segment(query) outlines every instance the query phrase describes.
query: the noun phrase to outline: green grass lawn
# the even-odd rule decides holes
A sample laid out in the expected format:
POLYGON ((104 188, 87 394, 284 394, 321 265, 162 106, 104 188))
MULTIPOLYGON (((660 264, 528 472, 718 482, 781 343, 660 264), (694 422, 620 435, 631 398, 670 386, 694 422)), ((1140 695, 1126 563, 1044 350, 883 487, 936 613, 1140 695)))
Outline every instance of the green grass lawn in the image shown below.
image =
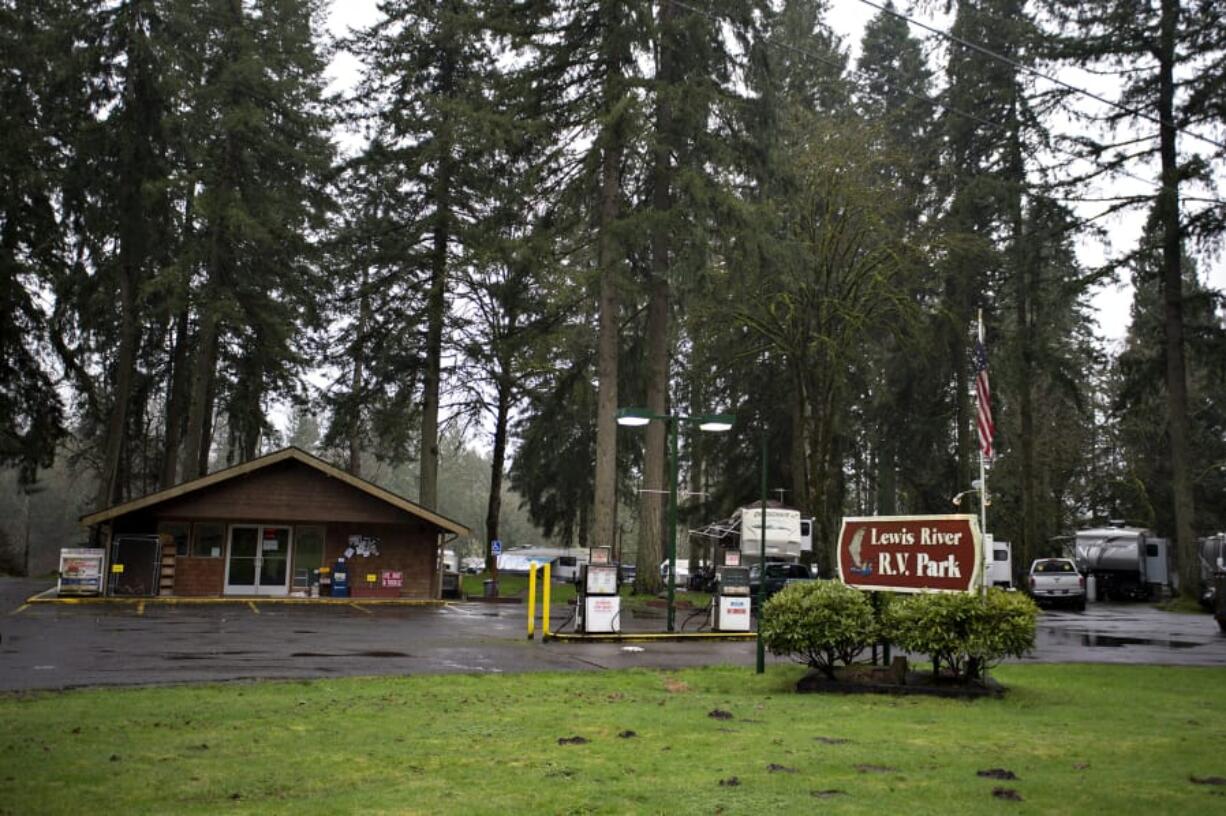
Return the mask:
POLYGON ((524 813, 786 813, 816 810, 885 813, 1226 813, 1226 786, 1193 783, 1190 778, 1226 777, 1226 669, 1035 665, 1002 667, 994 675, 1012 688, 1006 699, 969 702, 874 696, 797 695, 788 691, 802 670, 782 665, 759 677, 744 667, 667 672, 640 671, 506 676, 449 676, 252 683, 0 696, 0 813, 524 813), (1019 777, 1012 782, 978 777, 977 771, 1000 768, 1019 777), (994 798, 996 787, 1016 791, 1021 802, 994 798))

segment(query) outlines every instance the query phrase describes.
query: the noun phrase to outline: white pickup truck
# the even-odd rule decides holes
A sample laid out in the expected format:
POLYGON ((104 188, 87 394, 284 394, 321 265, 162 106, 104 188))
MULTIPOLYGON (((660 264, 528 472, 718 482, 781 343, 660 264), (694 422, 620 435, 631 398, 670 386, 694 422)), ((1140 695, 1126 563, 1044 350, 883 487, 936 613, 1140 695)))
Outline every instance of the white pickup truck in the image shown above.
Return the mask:
POLYGON ((1080 611, 1085 611, 1086 599, 1085 579, 1078 571, 1074 561, 1063 558, 1036 559, 1031 566, 1029 577, 1030 594, 1038 604, 1062 604, 1071 606, 1080 611))

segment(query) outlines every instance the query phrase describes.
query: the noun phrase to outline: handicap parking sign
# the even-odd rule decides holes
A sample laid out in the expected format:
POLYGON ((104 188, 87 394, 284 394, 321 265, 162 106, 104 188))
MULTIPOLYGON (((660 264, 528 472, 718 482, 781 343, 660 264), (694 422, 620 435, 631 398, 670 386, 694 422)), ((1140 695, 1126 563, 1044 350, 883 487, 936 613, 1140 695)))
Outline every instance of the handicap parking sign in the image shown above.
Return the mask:
POLYGON ((500 540, 495 539, 491 543, 491 551, 492 555, 496 556, 501 555, 502 549, 502 544, 500 540))

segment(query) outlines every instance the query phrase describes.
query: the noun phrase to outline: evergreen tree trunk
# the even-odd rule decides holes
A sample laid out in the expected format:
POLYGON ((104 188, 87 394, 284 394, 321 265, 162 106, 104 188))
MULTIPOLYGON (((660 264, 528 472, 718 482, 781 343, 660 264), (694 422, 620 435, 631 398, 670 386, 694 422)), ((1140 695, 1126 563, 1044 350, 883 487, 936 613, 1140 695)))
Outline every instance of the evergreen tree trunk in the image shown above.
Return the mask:
MULTIPOLYGON (((663 415, 668 411, 669 351, 669 319, 671 246, 672 172, 671 154, 673 130, 672 102, 674 53, 670 40, 674 5, 663 1, 658 10, 659 63, 657 70, 656 123, 652 178, 652 197, 651 272, 646 332, 647 375, 646 406, 652 414, 663 415)), ((640 591, 655 592, 660 586, 658 566, 664 553, 665 528, 663 514, 667 452, 667 423, 654 420, 647 426, 644 461, 644 490, 640 498, 640 540, 635 579, 640 591)))
POLYGON ((792 384, 790 406, 791 412, 790 459, 792 482, 791 487, 794 504, 804 515, 814 506, 810 504, 808 480, 809 471, 806 452, 805 415, 805 407, 803 379, 796 370, 795 364, 788 366, 792 373, 792 384))
POLYGON ((359 318, 355 333, 353 360, 353 368, 350 397, 353 403, 349 418, 348 437, 348 472, 355 476, 361 477, 361 457, 362 415, 364 402, 363 385, 366 339, 366 332, 370 322, 370 303, 368 291, 368 270, 363 268, 360 286, 359 318))
POLYGON ((137 329, 134 313, 136 306, 129 257, 120 260, 119 278, 120 312, 120 342, 115 366, 111 408, 108 415, 103 461, 95 507, 102 509, 117 501, 121 492, 120 464, 123 451, 136 357, 137 329))
POLYGON ((206 441, 211 435, 212 394, 217 348, 218 319, 207 306, 200 318, 200 326, 191 384, 187 432, 183 448, 183 481, 189 481, 207 472, 208 450, 209 446, 206 441))
POLYGON ((496 559, 492 551, 492 542, 500 537, 499 522, 501 514, 501 496, 504 474, 512 385, 504 375, 500 380, 498 387, 491 469, 490 489, 487 506, 486 523, 486 570, 493 574, 496 559))
POLYGON ((895 442, 890 428, 878 426, 876 430, 876 497, 875 506, 877 514, 887 516, 897 514, 897 490, 895 442))
POLYGON ((450 239, 450 214, 448 208, 448 196, 450 181, 449 162, 445 161, 438 171, 436 182, 436 222, 433 232, 433 252, 427 310, 426 372, 424 380, 419 503, 428 509, 436 510, 438 499, 439 427, 442 338, 446 307, 445 300, 448 246, 450 239))
MULTIPOLYGON (((598 396, 597 400, 596 451, 594 482, 594 546, 613 546, 616 529, 617 426, 616 417, 619 388, 619 323, 620 301, 618 287, 620 260, 612 232, 618 217, 621 182, 620 171, 623 152, 621 121, 608 121, 602 135, 601 183, 597 259, 600 272, 597 361, 598 396)), ((621 96, 621 59, 609 35, 606 48, 605 115, 610 117, 621 96)))
POLYGON ((1035 559, 1038 550, 1037 501, 1035 463, 1035 435, 1033 393, 1034 359, 1034 335, 1031 316, 1030 295, 1032 282, 1030 272, 1031 260, 1037 254, 1028 248, 1023 207, 1023 196, 1025 181, 1024 158, 1022 154, 1020 112, 1016 97, 1011 106, 1008 168, 1010 225, 1012 234, 1012 260, 1015 289, 1016 342, 1019 350, 1018 403, 1020 424, 1022 539, 1016 551, 1020 554, 1019 562, 1027 566, 1035 559))
POLYGON ((1159 218, 1162 225, 1162 269, 1165 339, 1165 365, 1169 434, 1177 552, 1181 595, 1196 598, 1200 576, 1194 524, 1194 504, 1190 471, 1188 400, 1183 328, 1182 272, 1182 243, 1179 200, 1179 171, 1174 121, 1176 33, 1180 11, 1178 0, 1161 0, 1161 11, 1158 54, 1159 62, 1158 118, 1163 123, 1160 127, 1160 152, 1162 172, 1162 186, 1158 203, 1159 218))
POLYGON ((165 421, 165 432, 159 488, 165 489, 177 483, 179 467, 178 459, 184 428, 184 404, 187 400, 190 381, 188 374, 189 314, 188 309, 185 305, 177 317, 167 398, 165 421))
MULTIPOLYGON (((644 490, 640 495, 640 538, 636 568, 636 585, 639 592, 654 593, 661 589, 659 566, 664 557, 665 520, 667 453, 667 423, 653 419, 646 428, 644 460, 644 490)), ((669 289, 667 280, 657 270, 651 284, 647 317, 647 376, 646 409, 653 414, 664 415, 668 410, 667 390, 669 365, 668 330, 669 289)), ((653 237, 653 249, 658 250, 667 246, 667 238, 657 242, 653 237)), ((654 268, 660 256, 654 256, 654 268)))

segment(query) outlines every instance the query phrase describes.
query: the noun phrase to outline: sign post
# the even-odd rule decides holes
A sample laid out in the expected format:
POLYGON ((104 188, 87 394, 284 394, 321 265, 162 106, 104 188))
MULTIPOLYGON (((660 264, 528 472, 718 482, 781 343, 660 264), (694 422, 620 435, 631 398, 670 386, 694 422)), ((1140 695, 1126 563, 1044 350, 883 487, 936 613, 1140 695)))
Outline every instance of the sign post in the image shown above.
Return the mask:
POLYGON ((502 552, 502 542, 498 539, 493 539, 490 543, 490 552, 492 557, 491 572, 491 579, 494 583, 494 586, 497 587, 498 575, 498 559, 502 552))

